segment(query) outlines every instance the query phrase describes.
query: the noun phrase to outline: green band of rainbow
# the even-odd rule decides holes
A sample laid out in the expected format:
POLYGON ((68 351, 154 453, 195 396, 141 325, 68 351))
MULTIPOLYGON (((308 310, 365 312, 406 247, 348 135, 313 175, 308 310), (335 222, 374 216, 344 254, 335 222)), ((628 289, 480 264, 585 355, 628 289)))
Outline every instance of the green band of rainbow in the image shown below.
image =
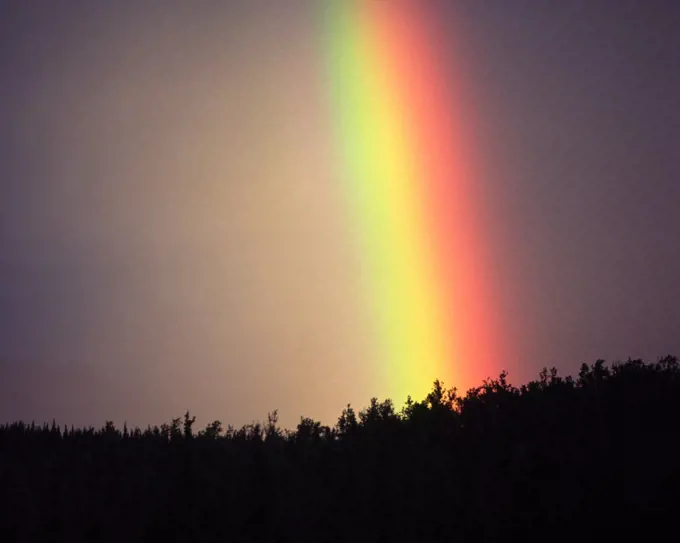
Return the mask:
POLYGON ((349 214, 357 235, 366 297, 370 304, 371 328, 375 349, 390 396, 400 400, 407 393, 418 395, 427 392, 436 377, 451 385, 470 380, 475 373, 488 371, 492 351, 488 336, 490 325, 486 303, 474 207, 475 196, 471 176, 471 155, 462 138, 464 122, 451 90, 451 73, 443 69, 437 53, 438 31, 420 2, 405 0, 332 0, 324 3, 332 96, 336 128, 344 169, 349 214))

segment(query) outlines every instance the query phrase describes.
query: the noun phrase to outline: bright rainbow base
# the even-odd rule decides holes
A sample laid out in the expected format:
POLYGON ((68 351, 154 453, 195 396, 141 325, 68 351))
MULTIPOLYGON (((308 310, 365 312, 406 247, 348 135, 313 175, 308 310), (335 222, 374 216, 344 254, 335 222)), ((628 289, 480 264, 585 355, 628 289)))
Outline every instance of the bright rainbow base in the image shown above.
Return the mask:
POLYGON ((346 180, 346 197, 360 252, 365 295, 370 305, 370 327, 387 394, 397 401, 403 401, 408 393, 419 399, 427 393, 436 377, 449 385, 466 385, 479 374, 488 373, 492 349, 488 337, 493 325, 488 318, 479 245, 479 230, 475 224, 475 197, 471 176, 471 155, 462 138, 464 105, 453 98, 449 83, 452 74, 446 72, 436 48, 437 30, 420 2, 408 0, 369 0, 331 1, 324 4, 330 64, 333 109, 346 180))

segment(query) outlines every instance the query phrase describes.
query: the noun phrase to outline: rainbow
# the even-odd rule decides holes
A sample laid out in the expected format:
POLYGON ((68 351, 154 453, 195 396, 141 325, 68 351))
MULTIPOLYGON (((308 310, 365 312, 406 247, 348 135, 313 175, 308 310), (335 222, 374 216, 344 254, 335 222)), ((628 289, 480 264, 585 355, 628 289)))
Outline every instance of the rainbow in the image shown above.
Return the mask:
POLYGON ((344 195, 360 258, 364 292, 370 315, 368 326, 386 393, 398 402, 411 393, 416 400, 424 397, 436 377, 449 386, 471 386, 490 374, 495 356, 491 297, 484 264, 480 194, 474 179, 474 158, 469 136, 472 125, 465 100, 455 94, 455 71, 429 3, 422 0, 331 0, 324 3, 325 37, 335 131, 342 164, 344 195))

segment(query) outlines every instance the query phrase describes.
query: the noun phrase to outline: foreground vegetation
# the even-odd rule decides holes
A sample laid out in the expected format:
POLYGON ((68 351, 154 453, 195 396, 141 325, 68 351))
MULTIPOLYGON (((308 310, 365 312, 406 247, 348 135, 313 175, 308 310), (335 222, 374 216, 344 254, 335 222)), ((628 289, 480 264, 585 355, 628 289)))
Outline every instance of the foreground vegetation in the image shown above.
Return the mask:
POLYGON ((602 360, 582 367, 578 377, 560 377, 555 370, 541 372, 539 379, 517 388, 509 384, 505 373, 462 396, 436 382, 423 402, 410 401, 398 412, 390 401, 371 400, 370 405, 358 412, 348 405, 333 428, 303 417, 294 432, 279 429, 274 411, 266 423, 223 429, 219 420, 197 432, 190 412, 164 425, 140 429, 117 428, 108 421, 103 428, 67 429, 54 424, 42 426, 20 422, 0 426, 0 508, 2 541, 132 541, 413 542, 590 539, 639 536, 652 537, 656 531, 674 527, 680 498, 680 368, 677 358, 670 356, 650 365, 637 359, 607 367, 602 360))

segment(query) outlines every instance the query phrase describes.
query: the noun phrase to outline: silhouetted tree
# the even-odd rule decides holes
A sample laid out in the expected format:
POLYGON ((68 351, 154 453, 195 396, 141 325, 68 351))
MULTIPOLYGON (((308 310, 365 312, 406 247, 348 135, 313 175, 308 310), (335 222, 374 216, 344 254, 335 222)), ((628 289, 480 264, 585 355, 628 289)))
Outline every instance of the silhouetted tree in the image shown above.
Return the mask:
POLYGON ((481 541, 582 538, 584 534, 609 539, 651 538, 657 530, 676 530, 675 513, 680 502, 680 366, 676 357, 667 356, 650 365, 636 359, 607 366, 603 360, 582 366, 576 378, 559 376, 555 368, 541 370, 538 379, 515 388, 504 372, 461 395, 437 380, 422 402, 409 398, 399 411, 390 400, 373 399, 358 413, 348 404, 333 427, 303 416, 294 431, 278 428, 278 411, 269 412, 266 423, 254 422, 237 429, 214 420, 196 434, 192 431, 197 418, 189 413, 156 427, 119 429, 109 420, 99 429, 18 422, 0 426, 0 504, 0 536, 3 541, 145 541, 159 539, 202 541, 388 542, 481 541))

